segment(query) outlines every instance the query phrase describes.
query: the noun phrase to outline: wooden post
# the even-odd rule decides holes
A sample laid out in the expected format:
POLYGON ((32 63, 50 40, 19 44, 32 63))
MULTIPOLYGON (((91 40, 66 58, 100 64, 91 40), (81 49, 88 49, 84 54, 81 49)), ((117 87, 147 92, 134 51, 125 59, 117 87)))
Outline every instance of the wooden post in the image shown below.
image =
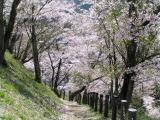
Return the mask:
POLYGON ((71 94, 71 91, 69 91, 69 101, 71 101, 71 96, 70 98, 71 94))
POLYGON ((77 95, 79 96, 78 99, 78 103, 81 104, 82 95, 81 94, 77 95))
POLYGON ((89 93, 87 93, 87 105, 89 105, 89 93))
POLYGON ((87 91, 85 90, 83 95, 82 102, 83 104, 87 104, 87 91))
POLYGON ((78 104, 78 95, 75 96, 75 100, 78 104))
POLYGON ((88 93, 88 106, 90 103, 90 93, 88 93))
POLYGON ((60 90, 60 98, 62 98, 62 90, 60 90))
POLYGON ((120 117, 121 115, 120 119, 122 120, 125 120, 126 118, 127 106, 127 100, 121 100, 121 112, 120 117))
POLYGON ((91 95, 92 96, 91 99, 92 103, 91 101, 91 108, 94 109, 94 92, 92 92, 91 95))
POLYGON ((90 94, 89 92, 87 96, 88 102, 87 104, 89 105, 90 103, 90 94))
POLYGON ((106 94, 105 99, 104 112, 104 117, 108 117, 109 105, 109 95, 107 95, 106 94))
POLYGON ((76 95, 73 100, 73 101, 77 102, 77 95, 76 95))
POLYGON ((91 107, 92 102, 91 93, 89 93, 89 106, 91 107))
POLYGON ((85 100, 85 104, 89 103, 88 102, 88 93, 86 91, 85 100))
POLYGON ((85 103, 85 93, 83 93, 82 102, 84 105, 85 103))
POLYGON ((128 120, 136 120, 136 114, 137 110, 132 108, 129 108, 128 111, 128 120))
POLYGON ((65 90, 63 90, 63 101, 65 98, 65 90))
POLYGON ((90 108, 92 105, 92 93, 90 93, 90 108))
POLYGON ((93 108, 95 111, 96 103, 96 98, 97 100, 96 95, 98 93, 94 92, 94 108, 93 108))
POLYGON ((95 93, 95 100, 94 105, 95 103, 94 107, 94 109, 97 113, 98 100, 98 93, 95 93))
POLYGON ((76 95, 76 102, 79 103, 79 95, 80 94, 76 95))
POLYGON ((117 110, 118 100, 118 96, 113 96, 112 99, 112 120, 117 120, 117 110))
POLYGON ((99 113, 102 113, 103 111, 103 95, 101 93, 100 97, 99 106, 99 113))
POLYGON ((93 91, 92 96, 92 109, 94 109, 94 103, 95 99, 94 101, 95 93, 93 91))
POLYGON ((92 93, 90 93, 90 108, 92 105, 92 93))
POLYGON ((76 97, 76 101, 79 105, 79 102, 80 94, 77 94, 76 97))

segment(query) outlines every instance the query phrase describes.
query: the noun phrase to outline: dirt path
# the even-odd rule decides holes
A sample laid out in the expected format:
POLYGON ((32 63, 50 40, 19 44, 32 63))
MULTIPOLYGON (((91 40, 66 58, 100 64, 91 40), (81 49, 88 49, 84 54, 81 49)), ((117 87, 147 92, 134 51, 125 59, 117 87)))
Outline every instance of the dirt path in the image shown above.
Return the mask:
POLYGON ((61 112, 62 115, 60 116, 59 120, 101 120, 100 117, 101 116, 96 115, 96 113, 90 111, 90 108, 82 105, 79 105, 76 103, 75 102, 63 101, 64 103, 64 107, 62 111, 61 112))

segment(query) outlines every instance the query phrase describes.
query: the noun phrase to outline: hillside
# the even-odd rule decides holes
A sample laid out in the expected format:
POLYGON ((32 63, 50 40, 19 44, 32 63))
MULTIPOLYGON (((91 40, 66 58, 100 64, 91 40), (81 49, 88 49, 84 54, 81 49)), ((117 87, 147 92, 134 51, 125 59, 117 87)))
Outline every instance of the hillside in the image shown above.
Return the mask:
POLYGON ((0 120, 107 120, 160 120, 160 28, 160 0, 1 0, 0 3, 0 120))
POLYGON ((50 119, 54 120, 59 115, 55 112, 62 103, 50 89, 50 88, 45 86, 44 84, 40 84, 34 81, 34 75, 29 71, 24 68, 18 61, 14 60, 12 56, 8 53, 6 55, 6 59, 8 63, 9 67, 7 68, 0 68, 0 119, 5 120, 50 120, 50 119))

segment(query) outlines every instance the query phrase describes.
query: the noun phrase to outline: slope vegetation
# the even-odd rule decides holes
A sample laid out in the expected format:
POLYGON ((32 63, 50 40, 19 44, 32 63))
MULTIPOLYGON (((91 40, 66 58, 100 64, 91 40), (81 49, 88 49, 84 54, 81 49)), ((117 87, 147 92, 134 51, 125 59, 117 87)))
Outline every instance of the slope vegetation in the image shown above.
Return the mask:
POLYGON ((34 76, 32 72, 27 70, 24 66, 13 58, 13 56, 8 53, 6 53, 6 59, 8 63, 8 67, 6 68, 0 68, 0 120, 51 120, 56 120, 58 115, 56 112, 58 108, 62 105, 62 103, 50 89, 50 88, 44 85, 45 84, 40 84, 34 81, 34 76))

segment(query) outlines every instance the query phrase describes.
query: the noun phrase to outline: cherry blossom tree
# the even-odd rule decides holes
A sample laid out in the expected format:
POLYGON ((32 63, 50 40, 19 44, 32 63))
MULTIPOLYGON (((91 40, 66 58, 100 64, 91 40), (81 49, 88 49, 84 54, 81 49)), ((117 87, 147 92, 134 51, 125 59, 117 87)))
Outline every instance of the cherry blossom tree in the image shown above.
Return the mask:
POLYGON ((157 35, 158 31, 158 22, 159 18, 158 16, 159 10, 159 6, 155 6, 157 5, 152 1, 142 0, 137 0, 117 1, 107 0, 109 1, 104 1, 99 3, 97 9, 97 16, 99 20, 99 31, 100 35, 106 42, 106 46, 111 46, 107 48, 108 52, 108 58, 113 61, 111 65, 113 69, 112 72, 114 72, 115 85, 116 95, 119 88, 120 90, 118 93, 120 99, 127 99, 129 103, 131 100, 134 87, 134 83, 136 75, 136 71, 135 69, 138 65, 159 55, 160 55, 159 42, 157 35), (119 67, 118 67, 123 75, 123 82, 122 87, 118 88, 117 83, 119 84, 117 81, 117 66, 121 66, 119 67), (108 49, 111 47, 113 49, 108 49), (115 58, 116 55, 116 60, 115 58))

